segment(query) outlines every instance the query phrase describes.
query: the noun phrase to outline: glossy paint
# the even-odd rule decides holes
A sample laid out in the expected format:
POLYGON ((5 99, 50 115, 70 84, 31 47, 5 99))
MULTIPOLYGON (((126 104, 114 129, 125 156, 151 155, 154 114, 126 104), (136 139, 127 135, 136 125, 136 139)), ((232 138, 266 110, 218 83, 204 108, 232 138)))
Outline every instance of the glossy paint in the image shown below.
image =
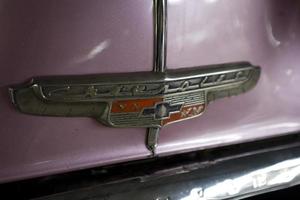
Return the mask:
POLYGON ((11 104, 8 93, 8 86, 28 81, 32 76, 49 75, 90 74, 113 72, 151 71, 153 64, 153 40, 152 1, 120 0, 88 0, 69 0, 51 1, 29 0, 24 1, 12 0, 0 0, 0 123, 0 182, 8 181, 67 171, 117 162, 147 157, 150 153, 144 145, 146 129, 117 129, 105 127, 93 119, 77 118, 38 117, 19 113, 11 104))
POLYGON ((206 112, 200 117, 167 127, 161 131, 158 149, 159 154, 167 154, 182 151, 190 151, 194 149, 201 149, 259 139, 279 135, 286 134, 300 130, 300 52, 300 2, 295 0, 282 1, 278 0, 200 0, 169 0, 169 11, 168 51, 167 66, 173 68, 246 60, 262 67, 260 80, 254 90, 240 96, 219 100, 208 105, 206 112))
MULTIPOLYGON (((30 0, 22 2, 15 0, 0 0, 0 7, 0 132, 1 136, 0 155, 0 182, 9 181, 58 173, 131 160, 145 158, 151 154, 145 146, 146 129, 116 129, 104 127, 91 118, 69 118, 39 117, 21 114, 15 110, 10 102, 7 91, 8 86, 28 80, 31 76, 48 75, 88 74, 111 72, 152 71, 153 61, 153 40, 152 1, 140 0, 93 0, 89 1, 77 0, 46 1, 30 0)), ((300 83, 299 53, 300 47, 300 6, 297 0, 280 1, 276 0, 168 0, 168 25, 167 68, 177 68, 246 60, 262 67, 261 79, 256 88, 247 94, 217 101, 209 105, 201 117, 168 126, 162 129, 157 150, 158 155, 172 154, 253 140, 294 132, 300 130, 300 91, 297 87, 300 83)))

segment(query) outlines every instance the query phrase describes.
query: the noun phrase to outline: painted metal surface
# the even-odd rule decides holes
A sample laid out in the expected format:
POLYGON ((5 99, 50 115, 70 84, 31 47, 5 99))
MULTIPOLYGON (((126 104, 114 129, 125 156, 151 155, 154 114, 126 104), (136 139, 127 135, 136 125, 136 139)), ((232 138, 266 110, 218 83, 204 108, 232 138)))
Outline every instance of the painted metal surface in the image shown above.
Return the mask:
POLYGON ((92 119, 80 118, 62 118, 29 116, 16 112, 9 99, 7 91, 8 86, 27 81, 33 76, 86 74, 143 71, 151 71, 153 64, 153 40, 152 1, 120 0, 92 0, 88 1, 80 0, 43 1, 37 0, 20 1, 16 0, 0 0, 0 119, 1 123, 0 130, 1 137, 0 154, 0 182, 7 181, 95 166, 101 164, 117 162, 147 157, 150 153, 144 145, 145 137, 145 129, 114 129, 105 127, 92 119))
MULTIPOLYGON (((0 131, 1 135, 0 156, 0 182, 15 180, 119 162, 147 157, 151 153, 144 147, 145 129, 113 129, 104 127, 91 119, 79 118, 63 118, 37 117, 22 115, 15 111, 9 101, 7 87, 33 76, 52 75, 87 74, 109 72, 152 71, 153 44, 152 2, 139 0, 91 1, 43 1, 33 0, 21 2, 16 0, 1 0, 0 5, 0 98, 1 122, 0 131)), ((247 60, 262 67, 261 80, 255 90, 242 96, 213 103, 207 110, 206 116, 166 127, 162 130, 156 154, 170 154, 257 139, 300 130, 300 108, 299 99, 300 67, 299 47, 300 17, 298 1, 260 0, 168 0, 168 50, 167 67, 174 68, 247 60)))
POLYGON ((169 0, 168 20, 168 51, 167 64, 168 68, 177 68, 185 66, 195 66, 201 64, 219 63, 244 59, 262 67, 261 79, 255 89, 246 94, 234 98, 226 99, 213 103, 206 111, 206 117, 194 119, 170 126, 161 130, 157 154, 166 154, 228 144, 237 143, 249 140, 255 140, 272 136, 284 134, 300 130, 300 107, 299 98, 300 70, 299 66, 300 60, 300 6, 299 1, 259 0, 247 0, 243 1, 235 0, 169 0))

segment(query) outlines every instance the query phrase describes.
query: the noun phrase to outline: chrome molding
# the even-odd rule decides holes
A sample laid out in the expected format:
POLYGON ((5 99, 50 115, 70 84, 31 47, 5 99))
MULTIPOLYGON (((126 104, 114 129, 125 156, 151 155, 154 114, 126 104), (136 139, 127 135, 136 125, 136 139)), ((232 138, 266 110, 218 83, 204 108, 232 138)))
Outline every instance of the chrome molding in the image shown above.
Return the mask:
MULTIPOLYGON (((26 85, 22 85, 11 89, 12 101, 21 112, 29 114, 56 116, 67 116, 72 117, 79 116, 92 117, 109 126, 116 127, 136 127, 159 128, 169 124, 199 116, 203 113, 208 103, 216 99, 239 94, 247 91, 256 85, 260 75, 260 68, 253 66, 250 63, 244 62, 219 65, 197 67, 175 70, 169 70, 164 73, 154 73, 150 72, 115 74, 107 74, 88 76, 37 77, 32 79, 30 83, 26 85)), ((152 143, 157 136, 152 132, 154 139, 151 139, 152 143)))
POLYGON ((165 158, 161 158, 161 162, 153 160, 144 164, 140 162, 132 166, 129 165, 117 166, 121 169, 135 170, 133 175, 114 180, 113 182, 101 182, 97 184, 83 188, 74 189, 58 194, 40 198, 44 200, 61 199, 65 200, 70 199, 74 200, 81 199, 97 199, 114 200, 129 199, 146 200, 150 199, 157 200, 209 200, 240 199, 293 186, 300 183, 300 147, 299 134, 295 135, 285 136, 278 138, 258 141, 241 145, 231 146, 190 153, 188 154, 173 156, 179 159, 172 160, 172 157, 165 158))
POLYGON ((164 72, 166 68, 166 64, 167 48, 166 46, 167 42, 167 0, 153 0, 154 23, 154 72, 164 72))
MULTIPOLYGON (((166 67, 167 49, 166 45, 167 41, 167 0, 153 0, 153 4, 154 24, 154 63, 153 72, 165 72, 166 67)), ((156 127, 151 127, 147 129, 146 146, 152 153, 154 156, 155 154, 155 150, 157 146, 159 135, 160 128, 156 127)))
POLYGON ((204 112, 208 103, 216 99, 240 94, 249 90, 255 86, 260 76, 260 67, 254 66, 247 62, 242 62, 222 64, 170 70, 166 70, 167 0, 153 0, 154 18, 154 64, 152 72, 140 72, 132 73, 71 76, 37 77, 32 79, 30 83, 10 88, 10 93, 12 101, 21 112, 29 114, 54 116, 81 117, 91 117, 108 126, 115 127, 143 127, 148 128, 148 133, 146 141, 146 145, 151 152, 155 155, 155 149, 157 145, 160 128, 166 125, 199 116, 204 112))

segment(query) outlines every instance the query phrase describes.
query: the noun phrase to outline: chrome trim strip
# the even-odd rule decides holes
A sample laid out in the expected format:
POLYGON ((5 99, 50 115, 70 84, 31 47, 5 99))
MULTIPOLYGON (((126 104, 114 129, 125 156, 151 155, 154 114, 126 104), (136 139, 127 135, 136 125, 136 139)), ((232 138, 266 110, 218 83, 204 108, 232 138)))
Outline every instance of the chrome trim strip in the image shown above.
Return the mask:
POLYGON ((158 142, 160 128, 152 127, 154 128, 149 128, 147 129, 146 146, 152 153, 152 154, 154 157, 156 152, 155 152, 158 142))
MULTIPOLYGON (((172 161, 173 164, 164 163, 160 163, 162 168, 158 167, 152 171, 146 171, 152 166, 148 161, 145 165, 151 166, 143 168, 144 174, 126 178, 91 186, 58 194, 40 198, 44 200, 61 199, 67 200, 86 199, 112 200, 127 199, 133 199, 146 200, 150 199, 163 200, 210 200, 233 199, 239 199, 286 188, 300 184, 300 144, 299 135, 296 137, 289 137, 287 144, 280 142, 285 141, 284 137, 272 140, 262 143, 245 144, 241 145, 201 152, 185 155, 194 159, 193 161, 178 160, 179 163, 172 161), (272 142, 281 144, 273 146, 272 142)), ((124 165, 122 169, 127 168, 132 169, 128 166, 124 165)))
MULTIPOLYGON (((167 0, 153 0, 154 25, 154 66, 153 71, 156 72, 165 72, 166 68, 166 63, 167 49, 166 45, 167 41, 167 0)), ((153 156, 155 155, 155 151, 158 141, 160 128, 148 128, 147 131, 146 143, 146 147, 151 151, 153 156)))
POLYGON ((173 70, 169 70, 164 73, 143 72, 137 73, 109 74, 77 76, 36 77, 28 84, 13 87, 10 92, 14 103, 20 111, 24 113, 38 115, 79 117, 94 117, 104 124, 115 127, 161 127, 176 121, 188 119, 202 113, 197 111, 200 104, 204 107, 210 102, 217 99, 237 95, 246 92, 253 88, 256 84, 260 75, 260 68, 245 62, 231 63, 173 70), (171 116, 166 121, 157 117, 153 123, 152 119, 159 111, 161 115, 166 115, 171 112, 178 111, 178 108, 174 109, 173 105, 179 103, 183 105, 180 110, 180 114, 171 116), (110 123, 113 116, 118 115, 118 119, 123 114, 134 114, 135 118, 128 118, 129 122, 122 119, 122 123, 110 123), (140 115, 146 107, 149 110, 144 115, 140 115), (202 95, 206 98, 196 98, 197 95, 202 95), (187 107, 190 102, 193 107, 187 107), (196 94, 195 98, 189 98, 196 94))
POLYGON ((146 145, 154 155, 158 140, 159 129, 165 125, 199 116, 204 112, 208 103, 217 99, 240 94, 249 90, 255 86, 260 76, 260 68, 247 62, 230 63, 171 70, 166 70, 166 58, 167 0, 153 0, 154 28, 154 52, 154 64, 152 72, 145 72, 72 76, 35 77, 29 84, 17 86, 13 87, 10 91, 13 102, 21 112, 29 114, 53 116, 84 117, 92 117, 106 125, 114 127, 144 127, 149 128, 146 145), (199 95, 205 97, 199 99, 199 95))
POLYGON ((166 68, 166 60, 167 50, 166 46, 167 42, 167 0, 153 0, 154 23, 154 67, 153 71, 156 72, 164 72, 166 68))

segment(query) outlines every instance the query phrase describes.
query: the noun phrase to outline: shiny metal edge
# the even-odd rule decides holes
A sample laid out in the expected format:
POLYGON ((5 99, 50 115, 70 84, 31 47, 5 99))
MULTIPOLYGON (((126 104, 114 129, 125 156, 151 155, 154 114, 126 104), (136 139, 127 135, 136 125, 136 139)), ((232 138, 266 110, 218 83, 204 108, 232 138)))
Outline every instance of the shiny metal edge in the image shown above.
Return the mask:
POLYGON ((20 111, 28 114, 58 116, 82 116, 93 117, 98 119, 105 123, 107 118, 108 110, 113 101, 125 99, 161 98, 184 94, 191 92, 198 92, 205 91, 207 99, 207 103, 220 98, 236 95, 246 92, 255 86, 260 76, 260 68, 250 64, 240 63, 223 64, 218 67, 209 69, 209 67, 200 67, 184 70, 174 70, 166 71, 164 75, 151 72, 138 73, 137 77, 135 73, 108 75, 90 76, 71 76, 43 78, 35 78, 28 84, 17 86, 9 90, 12 101, 20 111), (49 94, 49 91, 57 90, 55 88, 68 88, 68 90, 53 96, 53 93, 49 94), (130 89, 124 93, 120 91, 116 93, 115 87, 118 88, 124 86, 130 89), (139 88, 150 88, 154 86, 159 86, 159 90, 145 89, 139 90, 139 88), (99 91, 95 91, 90 94, 90 89, 99 91), (241 71, 244 75, 240 76, 241 71))
MULTIPOLYGON (((167 45, 167 0, 153 0, 154 28, 154 61, 153 72, 165 72, 166 68, 167 45)), ((160 129, 159 127, 149 127, 151 128, 147 128, 146 147, 151 151, 153 156, 155 155, 155 150, 157 146, 159 137, 159 133, 160 129)))
MULTIPOLYGON (((249 63, 243 62, 238 63, 230 63, 212 66, 205 66, 186 69, 170 70, 163 73, 157 73, 149 72, 99 75, 85 76, 73 76, 34 78, 27 84, 8 89, 13 103, 19 111, 27 114, 52 116, 83 117, 90 117, 94 118, 108 126, 117 127, 147 127, 146 146, 151 152, 153 156, 157 155, 155 151, 158 143, 160 127, 163 125, 158 122, 150 120, 150 125, 148 119, 140 118, 138 123, 133 122, 126 118, 126 123, 116 124, 111 122, 112 112, 112 103, 119 100, 125 100, 155 98, 166 98, 177 99, 189 94, 196 93, 204 93, 204 102, 196 101, 205 107, 208 103, 217 99, 240 94, 248 91, 256 85, 260 76, 260 67, 254 66, 249 63), (150 88, 154 85, 159 85, 159 93, 154 93, 146 89, 138 90, 141 88, 150 88), (68 91, 59 94, 58 96, 49 95, 49 91, 57 91, 57 87, 59 90, 64 88, 68 91), (131 88, 129 94, 122 93, 119 87, 131 88), (106 88, 104 94, 98 91, 102 91, 106 88), (107 89, 108 84, 111 88, 107 89), (67 96, 71 93, 71 97, 67 96)), ((176 121, 177 122, 200 116, 203 112, 176 121)), ((185 99, 182 103, 187 103, 188 99, 185 99)))
POLYGON ((211 200, 234 199, 241 199, 272 191, 283 189, 300 184, 300 148, 299 144, 286 148, 274 148, 274 150, 267 151, 241 156, 228 157, 227 159, 222 158, 214 160, 194 162, 189 164, 183 165, 141 176, 92 187, 88 190, 82 189, 40 198, 44 200, 61 199, 67 200, 72 199, 76 200, 80 193, 80 198, 89 199, 95 198, 109 200, 133 199, 144 200, 148 199, 161 200, 211 200))
MULTIPOLYGON (((86 85, 99 84, 103 85, 120 84, 127 84, 150 83, 154 83, 164 81, 174 81, 187 79, 194 78, 200 78, 206 76, 219 75, 225 73, 236 72, 243 71, 251 69, 255 66, 248 62, 234 62, 230 63, 223 63, 211 65, 195 66, 193 67, 167 70, 163 73, 144 72, 122 73, 103 74, 85 75, 79 75, 49 76, 35 77, 28 83, 26 85, 30 85, 34 84, 54 86, 69 85, 86 85)), ((15 88, 19 88, 25 86, 23 84, 12 87, 15 88)))
POLYGON ((159 134, 160 128, 158 127, 152 127, 147 129, 146 146, 152 153, 153 157, 156 153, 156 148, 158 144, 159 134))
POLYGON ((157 72, 164 72, 166 67, 166 62, 167 50, 166 46, 167 42, 167 0, 153 0, 154 23, 154 71, 157 72))

